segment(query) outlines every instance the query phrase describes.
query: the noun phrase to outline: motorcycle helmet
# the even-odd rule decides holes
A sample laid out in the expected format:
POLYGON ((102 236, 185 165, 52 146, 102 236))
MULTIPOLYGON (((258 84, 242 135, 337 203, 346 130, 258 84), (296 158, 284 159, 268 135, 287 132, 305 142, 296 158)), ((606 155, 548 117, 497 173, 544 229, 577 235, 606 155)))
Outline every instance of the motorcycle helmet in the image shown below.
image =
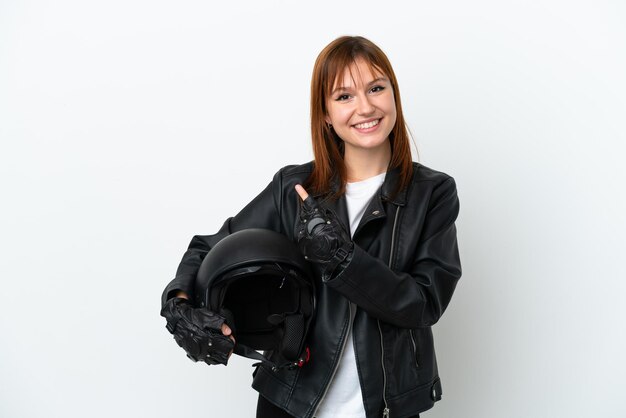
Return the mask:
POLYGON ((314 277, 308 264, 296 245, 285 236, 272 230, 253 228, 239 231, 225 237, 212 248, 203 260, 196 278, 195 304, 224 315, 236 339, 235 353, 243 356, 260 360, 276 368, 296 365, 301 366, 308 360, 309 352, 305 345, 305 340, 315 309, 315 288, 314 277), (279 352, 281 364, 273 363, 255 350, 279 352))

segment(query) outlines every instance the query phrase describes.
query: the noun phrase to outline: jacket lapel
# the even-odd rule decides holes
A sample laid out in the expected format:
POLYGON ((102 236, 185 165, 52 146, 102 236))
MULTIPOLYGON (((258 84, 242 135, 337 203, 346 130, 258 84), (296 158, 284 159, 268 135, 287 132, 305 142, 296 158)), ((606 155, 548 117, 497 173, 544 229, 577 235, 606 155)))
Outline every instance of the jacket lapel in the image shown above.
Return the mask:
MULTIPOLYGON (((406 201, 407 192, 406 188, 402 190, 391 200, 391 195, 397 183, 400 171, 399 168, 394 168, 387 171, 383 184, 377 191, 369 203, 365 212, 357 227, 353 236, 353 240, 363 249, 367 251, 378 235, 383 223, 381 222, 377 229, 367 228, 367 233, 363 233, 367 225, 371 222, 387 217, 387 212, 385 208, 390 202, 397 206, 404 206, 406 201)), ((320 196, 322 205, 333 212, 345 230, 350 231, 349 225, 350 225, 345 194, 335 201, 328 199, 329 194, 324 196, 320 196)), ((339 188, 339 180, 336 176, 332 182, 331 190, 333 192, 339 188)))
POLYGON ((334 201, 328 200, 323 200, 323 205, 334 213, 341 225, 346 231, 350 231, 349 224, 350 226, 346 199, 345 194, 338 199, 334 201))

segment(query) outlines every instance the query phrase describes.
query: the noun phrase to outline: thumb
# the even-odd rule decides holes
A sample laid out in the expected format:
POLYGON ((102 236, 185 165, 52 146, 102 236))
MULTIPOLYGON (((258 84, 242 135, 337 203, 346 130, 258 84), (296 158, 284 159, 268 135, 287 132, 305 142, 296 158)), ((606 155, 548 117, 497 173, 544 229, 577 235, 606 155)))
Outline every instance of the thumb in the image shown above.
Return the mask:
POLYGON ((224 323, 221 327, 221 332, 222 330, 223 335, 227 336, 231 335, 232 331, 229 326, 224 323))

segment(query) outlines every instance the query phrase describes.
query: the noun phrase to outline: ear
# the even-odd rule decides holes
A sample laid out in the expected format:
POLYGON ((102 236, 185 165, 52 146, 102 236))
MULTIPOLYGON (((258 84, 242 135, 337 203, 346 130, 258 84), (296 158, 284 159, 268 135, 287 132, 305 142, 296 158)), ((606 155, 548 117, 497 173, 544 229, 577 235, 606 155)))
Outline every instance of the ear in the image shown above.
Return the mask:
POLYGON ((325 121, 328 125, 332 125, 331 120, 327 114, 325 117, 325 121))

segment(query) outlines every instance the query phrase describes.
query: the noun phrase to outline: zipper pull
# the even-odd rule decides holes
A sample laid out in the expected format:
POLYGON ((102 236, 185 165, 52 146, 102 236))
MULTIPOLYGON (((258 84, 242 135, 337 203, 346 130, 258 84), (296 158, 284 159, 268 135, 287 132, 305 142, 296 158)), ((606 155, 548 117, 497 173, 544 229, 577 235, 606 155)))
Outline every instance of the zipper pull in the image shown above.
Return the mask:
POLYGON ((383 418, 389 418, 390 416, 390 412, 389 408, 385 407, 387 408, 384 408, 383 413, 383 418))

